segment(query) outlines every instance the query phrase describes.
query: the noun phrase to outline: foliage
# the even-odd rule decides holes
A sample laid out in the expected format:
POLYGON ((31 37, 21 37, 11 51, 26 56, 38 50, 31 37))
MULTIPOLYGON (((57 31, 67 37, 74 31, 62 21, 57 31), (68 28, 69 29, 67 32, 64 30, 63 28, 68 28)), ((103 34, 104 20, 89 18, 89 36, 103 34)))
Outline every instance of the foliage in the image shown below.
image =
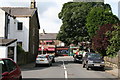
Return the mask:
POLYGON ((17 54, 25 53, 25 52, 20 45, 17 45, 17 54))
POLYGON ((103 5, 105 6, 99 6, 92 8, 92 9, 88 15, 87 18, 86 28, 87 28, 89 36, 90 36, 90 38, 94 37, 94 34, 95 36, 97 29, 98 31, 99 26, 101 26, 105 24, 113 24, 118 22, 120 20, 114 15, 113 14, 111 10, 111 7, 107 4, 103 5))
POLYGON ((109 42, 110 36, 107 36, 106 33, 107 32, 109 31, 110 32, 114 30, 114 29, 111 24, 107 24, 102 26, 101 26, 97 31, 95 36, 93 37, 92 41, 92 45, 93 49, 104 56, 106 56, 106 52, 107 48, 110 43, 109 42))
POLYGON ((62 9, 58 16, 60 16, 58 17, 62 20, 62 24, 63 23, 57 36, 57 40, 58 39, 62 41, 68 45, 71 43, 77 44, 79 42, 85 40, 87 40, 89 36, 88 35, 87 30, 85 26, 86 22, 86 17, 92 8, 96 6, 104 6, 104 3, 98 2, 99 3, 95 2, 88 3, 78 2, 69 2, 64 4, 62 9))
POLYGON ((114 56, 116 56, 117 53, 120 49, 120 24, 116 24, 118 25, 114 25, 114 28, 115 30, 111 32, 108 32, 107 35, 112 36, 109 41, 110 43, 110 44, 107 49, 107 55, 114 56))

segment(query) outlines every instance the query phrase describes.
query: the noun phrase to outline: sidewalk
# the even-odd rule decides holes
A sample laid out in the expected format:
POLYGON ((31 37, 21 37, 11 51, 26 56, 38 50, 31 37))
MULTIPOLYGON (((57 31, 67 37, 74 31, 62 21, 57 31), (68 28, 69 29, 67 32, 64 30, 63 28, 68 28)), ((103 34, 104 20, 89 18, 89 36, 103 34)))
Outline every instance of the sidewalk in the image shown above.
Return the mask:
POLYGON ((105 72, 106 72, 115 76, 118 77, 118 72, 119 72, 117 68, 113 68, 105 67, 105 72))
POLYGON ((21 70, 30 69, 31 69, 35 67, 35 63, 31 63, 23 65, 20 66, 21 70))

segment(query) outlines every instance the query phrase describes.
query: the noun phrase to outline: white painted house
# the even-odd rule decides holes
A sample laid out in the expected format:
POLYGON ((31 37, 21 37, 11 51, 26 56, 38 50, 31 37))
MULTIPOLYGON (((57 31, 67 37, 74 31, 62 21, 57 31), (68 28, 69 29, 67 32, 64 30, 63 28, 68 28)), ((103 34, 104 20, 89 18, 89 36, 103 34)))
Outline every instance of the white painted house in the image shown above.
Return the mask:
POLYGON ((0 20, 1 18, 0 25, 0 58, 11 58, 16 62, 17 61, 17 57, 15 56, 17 56, 16 49, 16 45, 17 47, 16 43, 17 39, 16 38, 10 39, 8 37, 11 27, 12 29, 15 25, 13 23, 12 27, 13 26, 12 28, 10 24, 10 21, 13 22, 15 21, 14 17, 5 12, 4 10, 0 9, 0 20))
POLYGON ((7 57, 11 58, 16 62, 17 62, 17 58, 16 55, 17 57, 16 48, 17 45, 16 44, 17 39, 0 39, 0 58, 9 58, 7 57))
POLYGON ((1 7, 0 12, 0 20, 1 18, 0 27, 0 37, 2 37, 4 39, 17 39, 17 42, 15 42, 19 45, 21 45, 25 52, 27 52, 31 54, 37 54, 39 45, 39 30, 40 28, 38 15, 36 6, 35 6, 36 4, 34 0, 31 1, 31 5, 30 9, 29 7, 1 7))

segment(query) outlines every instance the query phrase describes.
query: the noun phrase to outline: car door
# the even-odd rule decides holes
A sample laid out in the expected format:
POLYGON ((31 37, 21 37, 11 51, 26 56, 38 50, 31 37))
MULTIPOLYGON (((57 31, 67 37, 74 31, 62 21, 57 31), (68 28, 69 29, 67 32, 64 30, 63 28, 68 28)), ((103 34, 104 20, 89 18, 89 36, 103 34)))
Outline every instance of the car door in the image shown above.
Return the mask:
POLYGON ((8 59, 5 59, 4 61, 7 67, 9 73, 8 74, 9 79, 12 80, 18 80, 19 76, 19 70, 17 68, 16 64, 12 61, 8 59))

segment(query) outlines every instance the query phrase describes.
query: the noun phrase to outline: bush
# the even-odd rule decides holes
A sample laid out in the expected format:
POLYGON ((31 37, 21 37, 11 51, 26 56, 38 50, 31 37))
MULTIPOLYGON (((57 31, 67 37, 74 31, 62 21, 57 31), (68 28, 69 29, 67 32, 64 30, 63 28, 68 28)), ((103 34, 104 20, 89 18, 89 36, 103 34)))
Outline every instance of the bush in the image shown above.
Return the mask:
POLYGON ((25 53, 25 52, 21 46, 17 45, 17 54, 25 53))

